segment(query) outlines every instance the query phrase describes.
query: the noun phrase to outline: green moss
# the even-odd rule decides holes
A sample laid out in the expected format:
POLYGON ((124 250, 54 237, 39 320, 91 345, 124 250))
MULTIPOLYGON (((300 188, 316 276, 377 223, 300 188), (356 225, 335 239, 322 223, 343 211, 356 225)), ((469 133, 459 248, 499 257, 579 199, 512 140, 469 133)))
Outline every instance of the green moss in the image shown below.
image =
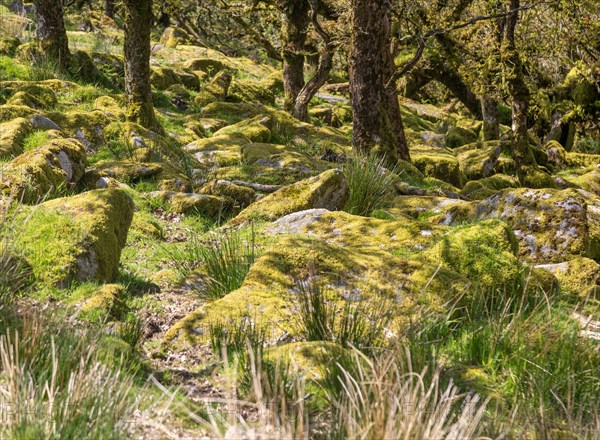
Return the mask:
POLYGON ((2 123, 13 120, 17 118, 28 118, 32 116, 35 112, 32 108, 26 106, 8 105, 0 105, 0 123, 2 123))
POLYGON ((268 85, 261 81, 255 81, 244 79, 234 79, 231 84, 229 91, 229 97, 235 100, 253 103, 260 103, 273 106, 275 103, 275 95, 268 85))
POLYGON ((83 135, 87 141, 97 144, 101 144, 104 140, 102 136, 103 130, 111 121, 107 115, 101 111, 96 110, 88 112, 75 110, 64 112, 51 112, 46 115, 60 127, 68 135, 76 138, 83 135))
POLYGON ((576 167, 578 166, 582 167, 597 166, 600 162, 600 155, 596 154, 592 154, 576 153, 570 152, 566 154, 566 161, 568 166, 572 167, 576 167))
POLYGON ((142 163, 127 161, 101 161, 96 164, 95 167, 100 176, 111 177, 126 183, 135 182, 145 178, 153 177, 159 174, 163 171, 163 166, 158 163, 142 163))
POLYGON ((550 272, 558 279, 561 288, 564 293, 577 296, 585 296, 598 289, 600 281, 600 265, 595 261, 588 258, 579 257, 562 263, 538 266, 539 269, 543 269, 550 272))
POLYGON ((227 96, 231 80, 231 74, 224 71, 217 74, 201 91, 195 98, 195 105, 201 108, 215 101, 224 101, 227 96))
POLYGON ((460 168, 468 180, 475 180, 485 178, 491 176, 494 172, 498 159, 501 153, 501 143, 498 141, 492 141, 488 142, 484 142, 467 145, 461 148, 454 150, 460 163, 460 168))
POLYGON ((14 105, 23 105, 38 109, 51 110, 58 104, 58 97, 56 92, 50 85, 46 85, 45 82, 15 81, 3 82, 3 85, 12 95, 7 103, 14 105))
POLYGON ((513 292, 516 286, 520 285, 522 281, 522 269, 517 257, 518 245, 516 238, 511 229, 503 222, 496 220, 488 220, 476 224, 456 228, 446 235, 431 249, 424 253, 424 257, 430 259, 434 262, 442 262, 447 267, 470 280, 485 294, 499 291, 513 292))
POLYGON ((181 80, 174 70, 166 67, 153 67, 151 77, 151 82, 152 86, 159 90, 165 90, 172 86, 176 84, 181 84, 181 80))
POLYGON ((474 130, 458 126, 450 128, 446 134, 446 146, 450 148, 457 148, 469 144, 476 142, 478 135, 474 130))
POLYGON ((16 158, 3 169, 7 179, 0 183, 0 191, 7 192, 15 190, 28 202, 33 202, 37 201, 52 191, 60 193, 66 191, 70 186, 74 186, 83 176, 86 162, 85 151, 80 143, 71 139, 55 139, 41 147, 23 154, 16 158))
POLYGON ((24 152, 24 146, 28 137, 31 135, 33 128, 26 118, 17 118, 12 121, 0 124, 0 158, 5 157, 16 156, 24 152))
POLYGON ((473 200, 482 200, 492 196, 501 190, 509 188, 515 188, 519 186, 518 180, 514 177, 501 174, 495 174, 495 175, 482 179, 470 181, 463 188, 460 193, 466 197, 473 200))
POLYGON ((148 197, 157 199, 164 203, 168 203, 172 211, 178 213, 196 213, 213 218, 217 218, 226 213, 232 209, 233 201, 227 198, 204 194, 186 193, 167 191, 157 191, 148 194, 148 197))
POLYGON ((114 98, 107 96, 102 96, 97 98, 94 102, 93 106, 94 110, 98 110, 105 113, 111 118, 115 118, 121 121, 125 121, 125 103, 121 102, 122 103, 117 102, 114 98))
POLYGON ((83 318, 94 322, 103 322, 108 319, 119 320, 126 314, 127 307, 124 300, 125 292, 124 287, 118 284, 107 284, 102 286, 97 290, 82 304, 81 311, 83 318))
POLYGON ((15 55, 17 49, 21 42, 18 38, 14 37, 6 36, 2 36, 4 37, 0 37, 0 55, 7 56, 11 57, 15 55))
POLYGON ((213 180, 204 185, 200 191, 201 194, 205 194, 219 196, 223 198, 232 200, 236 207, 244 208, 253 203, 256 199, 256 194, 252 189, 234 184, 224 180, 213 180))
POLYGON ((24 213, 24 223, 17 242, 24 256, 31 266, 39 283, 53 286, 66 287, 74 280, 82 282, 94 280, 105 282, 114 280, 118 272, 121 250, 125 245, 127 234, 133 215, 133 201, 124 191, 116 189, 93 190, 76 196, 49 201, 32 208, 24 213))
POLYGON ((462 187, 465 178, 461 170, 459 161, 451 153, 439 149, 423 147, 413 147, 411 150, 411 157, 414 165, 424 174, 441 180, 449 183, 459 188, 462 187))
POLYGON ((330 170, 319 175, 285 187, 257 201, 243 211, 230 222, 234 224, 239 224, 253 219, 267 220, 271 221, 291 213, 314 208, 326 208, 334 210, 339 209, 344 205, 348 195, 348 184, 343 174, 338 170, 330 170))
POLYGON ((225 127, 217 131, 213 136, 218 136, 236 134, 241 134, 250 140, 250 142, 263 143, 268 143, 271 139, 271 132, 265 124, 269 121, 265 122, 262 117, 252 118, 252 119, 243 121, 236 124, 225 127))

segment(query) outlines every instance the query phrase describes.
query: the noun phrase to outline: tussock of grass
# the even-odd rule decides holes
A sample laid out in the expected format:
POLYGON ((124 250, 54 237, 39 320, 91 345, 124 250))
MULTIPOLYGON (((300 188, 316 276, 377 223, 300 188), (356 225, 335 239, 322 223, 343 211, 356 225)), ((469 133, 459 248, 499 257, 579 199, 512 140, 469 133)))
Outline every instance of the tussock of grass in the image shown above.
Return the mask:
POLYGON ((344 210, 350 214, 366 216, 375 210, 383 208, 392 198, 394 191, 393 183, 398 178, 395 174, 395 169, 389 170, 385 168, 385 158, 381 158, 373 153, 368 155, 356 155, 349 160, 343 167, 344 174, 349 184, 349 197, 344 210))

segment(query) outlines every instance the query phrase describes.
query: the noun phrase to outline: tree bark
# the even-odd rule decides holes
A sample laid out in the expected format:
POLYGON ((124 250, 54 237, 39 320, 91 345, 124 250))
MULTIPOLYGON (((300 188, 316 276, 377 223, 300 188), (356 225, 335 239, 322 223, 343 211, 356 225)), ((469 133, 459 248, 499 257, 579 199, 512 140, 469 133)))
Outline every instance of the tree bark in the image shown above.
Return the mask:
POLYGON ((135 122, 153 131, 163 132, 155 116, 152 98, 150 79, 151 74, 150 63, 151 46, 150 37, 151 27, 153 22, 152 5, 152 0, 123 0, 125 36, 124 47, 125 69, 125 88, 127 99, 127 117, 129 121, 135 122))
POLYGON ((284 16, 282 33, 283 49, 282 53, 283 61, 284 101, 284 108, 286 111, 293 112, 295 103, 299 93, 305 85, 304 76, 304 63, 305 59, 304 52, 308 28, 310 19, 309 14, 310 8, 307 0, 300 0, 298 1, 284 1, 280 6, 284 12, 284 16))
POLYGON ((40 51, 44 55, 50 60, 57 62, 59 67, 63 68, 67 67, 70 56, 68 45, 68 40, 63 15, 63 4, 62 0, 35 0, 34 3, 36 12, 37 38, 40 51))
POLYGON ((323 29, 318 21, 317 10, 317 3, 313 0, 309 0, 312 9, 311 16, 311 20, 316 31, 320 36, 323 41, 323 45, 316 70, 315 74, 305 85, 301 90, 295 100, 293 116, 301 121, 308 120, 308 106, 311 100, 318 91, 325 83, 333 66, 333 60, 335 49, 330 37, 323 29))
POLYGON ((484 95, 481 99, 481 103, 483 126, 483 141, 489 141, 498 140, 500 136, 500 128, 498 108, 498 103, 495 98, 489 95, 484 95))
POLYGON ((530 102, 530 93, 524 77, 525 77, 523 66, 519 53, 516 47, 515 34, 519 16, 520 0, 508 0, 509 11, 515 11, 506 17, 504 35, 501 51, 501 58, 509 94, 512 101, 513 158, 516 163, 520 177, 522 168, 536 164, 534 154, 529 146, 528 123, 528 113, 530 102))
POLYGON ((410 160, 410 157, 403 127, 396 89, 396 83, 393 79, 395 68, 390 50, 390 12, 391 4, 389 0, 352 0, 352 45, 350 67, 350 82, 353 111, 353 146, 359 152, 368 153, 374 149, 386 157, 389 163, 395 163, 397 159, 410 160))

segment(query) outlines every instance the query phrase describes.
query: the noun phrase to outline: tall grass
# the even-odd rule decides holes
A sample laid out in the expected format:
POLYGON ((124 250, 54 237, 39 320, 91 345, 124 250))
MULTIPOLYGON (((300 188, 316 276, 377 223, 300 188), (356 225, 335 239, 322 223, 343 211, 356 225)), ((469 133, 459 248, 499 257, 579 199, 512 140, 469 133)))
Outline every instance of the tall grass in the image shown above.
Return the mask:
POLYGON ((345 300, 341 306, 337 298, 340 295, 318 281, 296 281, 297 299, 297 306, 294 313, 293 322, 297 333, 304 339, 308 341, 327 341, 336 342, 345 347, 353 346, 368 351, 384 343, 384 333, 392 318, 389 301, 384 298, 378 298, 369 300, 361 299, 355 301, 345 300))
POLYGON ((444 387, 441 384, 439 367, 430 372, 426 367, 420 371, 413 371, 411 362, 410 353, 395 350, 370 358, 355 349, 352 372, 341 366, 342 374, 340 378, 343 390, 341 394, 332 399, 335 415, 332 428, 332 437, 344 439, 472 439, 477 437, 481 430, 481 421, 488 401, 482 402, 478 394, 461 394, 456 386, 451 383, 444 387))
POLYGON ((0 309, 10 304, 16 295, 28 286, 31 282, 33 276, 31 269, 25 261, 19 256, 19 252, 14 243, 14 235, 16 232, 15 216, 18 209, 18 204, 12 202, 12 198, 8 197, 0 202, 0 309))
POLYGON ((192 237, 183 249, 164 248, 165 252, 170 258, 173 266, 180 279, 185 279, 196 270, 200 270, 205 284, 202 290, 202 295, 210 299, 218 299, 230 292, 240 288, 250 268, 258 256, 253 225, 248 232, 246 229, 231 230, 215 233, 207 239, 202 240, 197 236, 192 237))
POLYGON ((395 168, 389 169, 385 168, 386 160, 373 153, 366 155, 362 155, 358 154, 351 158, 343 167, 343 171, 349 186, 349 197, 344 209, 348 213, 356 215, 366 216, 375 210, 385 207, 393 196, 394 192, 393 184, 397 178, 395 168))
POLYGON ((600 353, 597 342, 581 336, 579 327, 569 314, 569 309, 556 292, 549 296, 507 292, 496 296, 480 295, 460 309, 453 308, 447 315, 422 322, 409 335, 409 344, 420 365, 425 365, 435 359, 443 359, 455 371, 464 373, 467 385, 494 395, 499 409, 485 421, 498 427, 499 432, 515 432, 517 436, 533 435, 537 438, 552 438, 556 430, 575 433, 586 438, 598 429, 600 418, 597 397, 600 393, 600 353))
POLYGON ((19 330, 9 330, 0 337, 0 416, 2 420, 0 427, 0 438, 103 438, 112 439, 125 438, 128 418, 133 407, 133 402, 129 394, 133 383, 132 377, 125 374, 118 368, 110 367, 102 362, 102 355, 94 341, 74 333, 72 328, 31 315, 26 319, 20 318, 19 330))

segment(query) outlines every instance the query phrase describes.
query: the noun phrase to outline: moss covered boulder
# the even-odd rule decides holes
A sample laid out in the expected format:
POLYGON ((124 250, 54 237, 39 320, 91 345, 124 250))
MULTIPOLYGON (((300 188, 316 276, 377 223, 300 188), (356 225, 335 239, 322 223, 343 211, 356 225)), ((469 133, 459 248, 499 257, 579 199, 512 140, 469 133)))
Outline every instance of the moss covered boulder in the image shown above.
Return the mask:
POLYGON ((461 195, 473 200, 482 200, 492 196, 501 190, 509 188, 516 188, 520 185, 518 181, 515 177, 502 174, 496 174, 492 176, 467 182, 461 191, 461 195))
POLYGON ((269 117, 262 117, 258 117, 243 121, 237 123, 223 128, 219 130, 214 134, 215 136, 228 135, 236 133, 241 134, 250 140, 250 142, 263 143, 269 142, 271 138, 271 132, 269 128, 271 121, 269 117))
POLYGON ((155 191, 147 194, 147 197, 169 204, 172 211, 178 213, 195 213, 215 218, 224 213, 228 212, 232 207, 233 203, 231 199, 212 195, 191 193, 187 193, 171 191, 155 191))
POLYGON ((185 151, 192 154, 201 163, 207 165, 215 165, 220 166, 237 165, 240 161, 242 157, 241 153, 242 147, 251 141, 241 133, 230 133, 197 140, 183 147, 185 151))
POLYGON ((34 129, 27 119, 23 118, 18 118, 0 125, 0 158, 5 157, 16 156, 23 153, 23 146, 25 139, 34 129))
POLYGON ((194 101, 198 107, 203 107, 215 101, 224 101, 228 94, 228 93, 232 78, 230 73, 224 71, 217 74, 200 92, 196 97, 194 101))
POLYGON ((500 142, 493 142, 488 142, 478 143, 465 146, 456 150, 455 153, 460 164, 460 168, 468 180, 475 180, 485 178, 492 175, 496 166, 501 153, 501 147, 500 142))
POLYGON ((11 162, 1 168, 2 174, 2 180, 0 180, 0 192, 8 193, 15 191, 27 201, 37 201, 51 192, 56 193, 61 193, 75 186, 84 175, 86 164, 85 150, 82 144, 74 139, 55 139, 36 149, 25 153, 17 157, 11 162))
POLYGON ((291 213, 316 208, 323 208, 331 210, 337 210, 343 207, 347 199, 349 192, 347 180, 340 170, 329 170, 319 175, 285 187, 259 200, 248 207, 232 220, 232 224, 239 224, 251 220, 265 220, 272 221, 291 213))
POLYGON ((476 224, 453 228, 451 232, 443 236, 439 242, 423 254, 423 257, 433 262, 437 262, 454 271, 463 275, 473 282, 476 288, 487 294, 491 294, 501 291, 513 292, 517 287, 522 286, 522 267, 517 257, 518 253, 518 242, 513 232, 506 223, 496 220, 487 220, 476 224))
POLYGON ((127 161, 104 161, 96 164, 95 169, 101 177, 110 177, 118 180, 122 182, 134 182, 160 174, 163 170, 163 166, 158 163, 142 163, 127 161))
POLYGON ((124 191, 117 189, 103 189, 91 191, 74 196, 52 200, 39 205, 24 213, 24 224, 18 239, 19 246, 34 272, 36 279, 42 284, 66 288, 73 281, 85 282, 90 281, 109 282, 114 280, 118 273, 120 256, 127 239, 127 233, 133 217, 134 205, 130 196, 124 191))
POLYGON ((498 218, 509 224, 513 230, 519 242, 519 255, 528 262, 545 263, 561 262, 573 256, 582 256, 595 259, 600 257, 600 198, 579 190, 529 189, 506 189, 484 200, 477 205, 475 215, 479 218, 498 218))
POLYGON ((411 156, 413 163, 421 172, 427 176, 433 177, 453 185, 459 188, 463 186, 465 178, 461 170, 460 164, 457 158, 451 153, 447 151, 428 147, 419 146, 411 148, 411 156))
POLYGON ((212 180, 202 187, 199 193, 217 196, 232 200, 235 207, 244 208, 252 204, 257 198, 255 191, 247 187, 241 186, 225 180, 212 180))
POLYGON ((565 262, 535 266, 536 268, 545 270, 550 272, 558 279, 562 291, 567 294, 581 296, 591 295, 596 298, 600 292, 600 265, 595 261, 587 258, 579 257, 565 262))

